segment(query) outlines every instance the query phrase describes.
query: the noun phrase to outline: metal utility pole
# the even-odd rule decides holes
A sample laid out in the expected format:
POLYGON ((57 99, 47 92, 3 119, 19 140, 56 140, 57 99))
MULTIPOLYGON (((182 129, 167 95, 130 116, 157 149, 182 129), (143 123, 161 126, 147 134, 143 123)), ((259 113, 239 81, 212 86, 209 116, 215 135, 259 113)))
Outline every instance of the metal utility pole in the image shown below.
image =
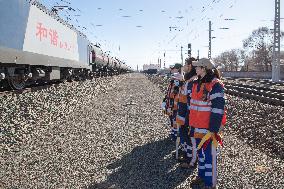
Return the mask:
POLYGON ((209 46, 208 55, 208 59, 211 59, 211 38, 212 40, 211 34, 211 30, 212 32, 211 27, 211 21, 209 21, 209 46))
POLYGON ((191 58, 191 43, 189 43, 188 46, 188 57, 191 58))
POLYGON ((199 60, 199 49, 197 55, 197 60, 199 60))
POLYGON ((165 51, 164 53, 164 70, 165 68, 165 51))
POLYGON ((279 82, 280 78, 280 0, 275 0, 275 12, 274 29, 274 40, 273 53, 272 70, 272 81, 275 82, 279 82))
POLYGON ((182 51, 183 47, 181 45, 181 63, 183 66, 183 55, 182 51))

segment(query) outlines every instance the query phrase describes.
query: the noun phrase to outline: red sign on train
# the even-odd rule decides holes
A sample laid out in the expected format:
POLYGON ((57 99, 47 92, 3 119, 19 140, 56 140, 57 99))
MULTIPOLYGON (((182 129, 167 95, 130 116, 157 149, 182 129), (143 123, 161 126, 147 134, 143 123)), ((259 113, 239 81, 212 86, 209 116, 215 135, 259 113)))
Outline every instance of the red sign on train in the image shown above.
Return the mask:
POLYGON ((36 38, 37 36, 38 40, 43 41, 44 39, 48 39, 50 42, 50 44, 60 48, 63 49, 70 51, 70 49, 74 48, 74 45, 70 45, 69 43, 62 41, 59 40, 58 32, 54 29, 44 27, 44 25, 42 23, 38 22, 36 28, 36 38))

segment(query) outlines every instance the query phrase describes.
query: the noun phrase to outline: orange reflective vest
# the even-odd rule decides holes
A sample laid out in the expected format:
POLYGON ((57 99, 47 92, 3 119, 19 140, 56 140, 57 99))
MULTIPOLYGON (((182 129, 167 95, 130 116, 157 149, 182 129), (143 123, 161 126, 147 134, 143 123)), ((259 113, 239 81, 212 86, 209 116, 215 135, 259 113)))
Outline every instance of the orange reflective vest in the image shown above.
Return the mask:
MULTIPOLYGON (((209 127, 210 118, 212 110, 210 98, 210 93, 212 89, 212 88, 216 83, 220 83, 223 87, 223 84, 218 79, 214 79, 209 83, 202 83, 199 91, 197 90, 198 84, 196 83, 193 84, 191 96, 190 105, 189 125, 195 128, 199 128, 208 129, 209 127)), ((224 125, 226 121, 226 120, 225 112, 222 121, 222 125, 224 125)))

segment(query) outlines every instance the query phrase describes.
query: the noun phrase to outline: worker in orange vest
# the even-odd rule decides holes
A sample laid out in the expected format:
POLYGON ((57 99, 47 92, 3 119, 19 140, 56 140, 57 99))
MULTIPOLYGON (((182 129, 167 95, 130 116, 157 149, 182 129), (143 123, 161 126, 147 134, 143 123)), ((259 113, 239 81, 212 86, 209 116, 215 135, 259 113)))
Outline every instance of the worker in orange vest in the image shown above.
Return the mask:
POLYGON ((172 68, 171 73, 171 78, 170 83, 168 87, 165 99, 166 105, 165 110, 166 108, 166 112, 169 117, 171 124, 170 132, 169 134, 172 140, 175 141, 176 141, 177 135, 176 116, 177 112, 177 107, 175 103, 178 97, 180 83, 182 82, 183 78, 183 77, 181 74, 181 69, 182 65, 177 63, 172 68))
POLYGON ((196 66, 196 72, 198 76, 198 80, 194 81, 190 95, 191 96, 190 103, 189 125, 194 129, 193 135, 196 142, 198 161, 198 175, 195 180, 192 181, 191 186, 204 184, 206 189, 216 188, 217 174, 217 146, 222 143, 219 133, 220 128, 225 124, 225 109, 224 86, 220 80, 220 75, 214 64, 210 59, 203 58, 198 61, 193 62, 193 66, 196 66))
POLYGON ((181 165, 182 168, 192 168, 195 166, 196 158, 196 149, 195 145, 191 145, 194 144, 190 139, 194 137, 190 135, 189 116, 190 98, 187 93, 191 90, 192 86, 194 80, 197 79, 195 67, 193 65, 192 67, 192 62, 197 60, 195 58, 191 57, 192 58, 187 58, 185 61, 185 65, 183 66, 184 78, 185 82, 183 84, 180 89, 178 107, 178 111, 176 119, 176 122, 179 129, 180 139, 180 143, 182 147, 183 156, 180 156, 180 160, 183 162, 181 165))

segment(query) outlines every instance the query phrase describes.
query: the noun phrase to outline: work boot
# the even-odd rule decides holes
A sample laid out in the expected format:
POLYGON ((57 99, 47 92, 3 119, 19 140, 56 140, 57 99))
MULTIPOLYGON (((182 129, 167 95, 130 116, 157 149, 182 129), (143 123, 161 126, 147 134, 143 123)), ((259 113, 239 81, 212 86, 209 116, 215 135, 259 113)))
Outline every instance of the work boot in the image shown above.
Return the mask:
POLYGON ((177 160, 179 163, 183 163, 188 162, 188 160, 185 154, 181 153, 181 156, 180 154, 177 160))
MULTIPOLYGON (((185 154, 184 153, 180 147, 178 150, 178 155, 181 156, 181 154, 185 154)), ((171 151, 173 152, 171 153, 174 158, 176 155, 176 150, 173 150, 175 151, 171 151)))
POLYGON ((200 186, 204 185, 204 181, 202 179, 202 177, 201 179, 198 175, 194 180, 191 181, 190 186, 190 187, 194 188, 192 187, 202 187, 200 186))
MULTIPOLYGON (((180 147, 178 150, 178 161, 180 162, 184 162, 186 158, 186 156, 185 151, 184 153, 180 147)), ((173 151, 172 154, 172 156, 175 160, 176 156, 176 151, 173 151)))
POLYGON ((186 162, 182 163, 180 165, 181 168, 186 169, 192 169, 196 168, 196 164, 192 165, 190 163, 186 162))

